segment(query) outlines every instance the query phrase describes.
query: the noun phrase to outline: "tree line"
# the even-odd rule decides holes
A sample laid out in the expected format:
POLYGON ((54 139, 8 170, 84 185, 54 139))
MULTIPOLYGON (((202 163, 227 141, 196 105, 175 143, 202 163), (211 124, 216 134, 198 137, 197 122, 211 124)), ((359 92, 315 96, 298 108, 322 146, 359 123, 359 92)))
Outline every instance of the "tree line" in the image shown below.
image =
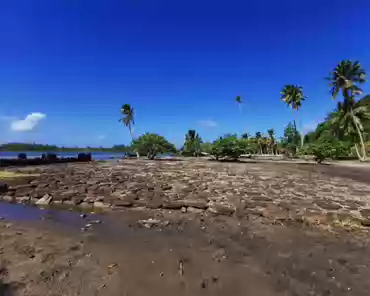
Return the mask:
MULTIPOLYGON (((199 134, 194 130, 189 130, 185 136, 184 146, 177 153, 189 156, 200 156, 206 154, 211 154, 217 159, 236 159, 243 154, 283 154, 292 156, 299 155, 313 155, 319 162, 328 157, 334 159, 349 156, 356 156, 361 161, 365 161, 370 147, 370 95, 359 99, 363 92, 360 86, 366 82, 366 73, 358 61, 343 60, 331 71, 326 79, 329 83, 331 98, 336 99, 341 95, 336 108, 328 114, 324 121, 317 126, 315 131, 305 134, 297 128, 296 119, 307 98, 304 94, 303 87, 298 85, 290 84, 283 86, 279 97, 293 112, 293 120, 289 122, 284 131, 284 135, 278 140, 275 136, 275 132, 273 128, 268 129, 265 134, 261 132, 257 132, 252 136, 246 133, 239 137, 235 134, 224 135, 212 142, 203 142, 199 134)), ((157 153, 176 152, 175 146, 159 134, 147 133, 137 138, 133 136, 132 127, 135 123, 134 118, 134 109, 128 104, 124 104, 121 109, 122 118, 120 120, 129 130, 132 140, 132 147, 138 155, 143 154, 153 159, 157 153)), ((238 95, 235 99, 241 113, 243 101, 238 95)))

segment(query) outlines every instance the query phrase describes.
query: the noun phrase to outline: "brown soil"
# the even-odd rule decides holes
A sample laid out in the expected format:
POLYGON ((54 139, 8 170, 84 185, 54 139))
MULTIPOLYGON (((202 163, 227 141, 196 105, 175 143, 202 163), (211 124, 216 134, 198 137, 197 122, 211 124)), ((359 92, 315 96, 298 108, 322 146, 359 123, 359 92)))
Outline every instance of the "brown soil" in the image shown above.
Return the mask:
MULTIPOLYGON (((184 178, 188 188, 193 188, 187 177, 198 172, 198 181, 213 177, 207 185, 206 198, 213 198, 212 210, 192 207, 151 208, 146 201, 134 208, 120 207, 101 216, 94 214, 80 217, 74 213, 73 222, 61 219, 60 212, 32 209, 38 213, 37 219, 13 219, 7 207, 0 209, 0 215, 6 218, 0 223, 0 295, 202 295, 367 295, 370 290, 370 252, 367 228, 355 223, 347 217, 367 217, 368 193, 370 186, 365 179, 356 177, 363 174, 350 171, 348 175, 337 168, 318 166, 252 163, 244 164, 222 164, 210 162, 181 163, 169 166, 163 162, 145 167, 156 187, 161 180, 169 185, 177 179, 179 188, 184 188, 184 178), (176 178, 162 180, 169 170, 176 178), (218 206, 230 204, 231 212, 218 206), (351 206, 356 214, 350 211, 351 206)), ((124 174, 128 170, 133 173, 130 161, 125 168, 115 168, 124 174)), ((183 194, 200 196, 200 190, 187 192, 183 194)), ((58 168, 42 168, 49 172, 58 168)), ((107 165, 103 165, 99 170, 105 171, 107 165)), ((28 210, 27 206, 13 206, 28 210)))

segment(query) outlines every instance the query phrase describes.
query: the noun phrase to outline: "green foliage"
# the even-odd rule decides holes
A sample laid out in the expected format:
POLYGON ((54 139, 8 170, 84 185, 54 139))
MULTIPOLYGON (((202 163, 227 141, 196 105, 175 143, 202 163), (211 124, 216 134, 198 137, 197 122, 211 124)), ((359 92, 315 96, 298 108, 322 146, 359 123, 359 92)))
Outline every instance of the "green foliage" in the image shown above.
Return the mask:
POLYGON ((247 144, 245 140, 244 139, 240 139, 235 135, 231 135, 226 137, 221 137, 217 140, 213 142, 211 154, 218 160, 220 159, 237 160, 240 156, 241 154, 245 153, 247 144))
POLYGON ((164 137, 157 134, 151 133, 145 133, 145 134, 141 136, 133 141, 133 148, 141 154, 146 154, 149 159, 153 159, 158 155, 156 154, 169 152, 170 153, 176 153, 176 149, 174 145, 167 141, 164 137))
POLYGON ((189 130, 187 134, 185 136, 185 141, 183 150, 183 154, 186 155, 196 156, 198 157, 199 155, 200 157, 202 140, 198 133, 194 130, 189 130))
POLYGON ((212 153, 212 150, 213 144, 209 142, 204 142, 203 144, 202 142, 200 149, 201 147, 201 152, 204 152, 210 154, 212 153))
POLYGON ((288 106, 294 110, 298 110, 301 107, 302 103, 305 99, 305 97, 303 93, 303 89, 301 86, 293 85, 285 85, 282 90, 281 93, 281 100, 283 100, 288 106))
POLYGON ((284 131, 284 135, 281 140, 281 146, 291 153, 289 154, 295 155, 296 152, 299 145, 300 139, 300 134, 293 123, 289 123, 285 129, 284 131))

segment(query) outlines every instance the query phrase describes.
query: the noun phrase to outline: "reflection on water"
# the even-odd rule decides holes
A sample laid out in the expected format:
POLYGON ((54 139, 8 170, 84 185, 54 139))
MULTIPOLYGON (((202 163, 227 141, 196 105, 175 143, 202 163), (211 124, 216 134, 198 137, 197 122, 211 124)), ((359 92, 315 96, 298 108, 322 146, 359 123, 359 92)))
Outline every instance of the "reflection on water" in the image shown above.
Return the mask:
POLYGON ((81 219, 81 212, 64 210, 58 209, 54 207, 50 208, 41 208, 34 206, 19 204, 8 203, 4 202, 0 202, 0 217, 1 217, 8 221, 39 221, 43 219, 46 220, 55 222, 64 226, 71 227, 76 227, 81 228, 86 224, 88 220, 95 219, 102 219, 101 215, 95 214, 86 213, 86 219, 81 219))

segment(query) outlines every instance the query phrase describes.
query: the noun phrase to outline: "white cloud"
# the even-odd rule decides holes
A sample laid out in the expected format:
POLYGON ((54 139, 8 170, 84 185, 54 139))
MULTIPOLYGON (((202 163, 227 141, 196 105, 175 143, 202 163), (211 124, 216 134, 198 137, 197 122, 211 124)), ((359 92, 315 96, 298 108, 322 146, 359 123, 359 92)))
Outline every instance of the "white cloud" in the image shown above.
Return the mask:
POLYGON ((215 127, 217 126, 217 122, 213 120, 201 120, 200 119, 199 124, 205 127, 215 127))
POLYGON ((42 120, 46 117, 46 115, 42 113, 36 112, 28 115, 23 119, 12 119, 10 127, 12 131, 21 132, 30 131, 34 129, 39 123, 42 120))
POLYGON ((107 137, 104 135, 99 135, 98 138, 98 140, 103 140, 107 137))

